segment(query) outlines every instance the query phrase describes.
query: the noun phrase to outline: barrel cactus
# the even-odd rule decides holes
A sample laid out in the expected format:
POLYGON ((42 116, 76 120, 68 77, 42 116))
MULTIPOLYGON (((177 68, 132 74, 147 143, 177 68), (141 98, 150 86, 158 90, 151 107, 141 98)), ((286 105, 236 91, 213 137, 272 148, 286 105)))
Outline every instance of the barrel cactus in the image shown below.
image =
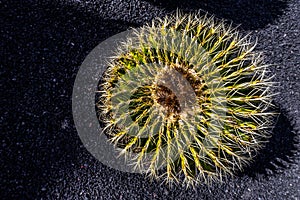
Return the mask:
POLYGON ((189 14, 185 15, 177 13, 176 15, 168 16, 163 19, 155 19, 149 24, 134 30, 134 34, 121 44, 114 57, 103 75, 99 88, 101 93, 97 106, 100 120, 103 124, 103 129, 108 138, 132 164, 134 168, 153 177, 162 178, 168 182, 180 182, 189 185, 200 183, 209 183, 213 180, 221 180, 224 176, 233 174, 252 160, 257 151, 267 140, 272 123, 270 119, 273 113, 269 111, 272 94, 270 90, 272 83, 266 74, 268 66, 264 64, 262 54, 254 50, 255 45, 249 36, 241 37, 237 30, 214 18, 197 14, 189 14))

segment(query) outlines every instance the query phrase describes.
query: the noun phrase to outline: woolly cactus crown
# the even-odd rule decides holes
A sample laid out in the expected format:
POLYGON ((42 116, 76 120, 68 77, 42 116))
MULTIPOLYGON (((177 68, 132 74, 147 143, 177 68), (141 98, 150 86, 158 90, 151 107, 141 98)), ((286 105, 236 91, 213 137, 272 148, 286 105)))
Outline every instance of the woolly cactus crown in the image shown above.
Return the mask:
POLYGON ((126 158, 130 160, 134 167, 155 177, 162 177, 167 181, 181 181, 179 177, 183 174, 185 184, 190 185, 201 182, 207 183, 214 179, 221 180, 224 175, 231 174, 240 169, 252 159, 254 154, 261 146, 268 136, 268 131, 271 125, 270 117, 273 113, 267 111, 270 104, 272 94, 269 89, 271 85, 270 79, 265 76, 267 66, 263 64, 261 54, 253 51, 255 44, 251 43, 249 37, 241 37, 236 30, 213 18, 196 14, 183 15, 177 14, 176 16, 153 20, 151 24, 135 30, 135 34, 122 44, 104 74, 101 87, 101 96, 97 105, 100 119, 104 124, 104 132, 126 158))

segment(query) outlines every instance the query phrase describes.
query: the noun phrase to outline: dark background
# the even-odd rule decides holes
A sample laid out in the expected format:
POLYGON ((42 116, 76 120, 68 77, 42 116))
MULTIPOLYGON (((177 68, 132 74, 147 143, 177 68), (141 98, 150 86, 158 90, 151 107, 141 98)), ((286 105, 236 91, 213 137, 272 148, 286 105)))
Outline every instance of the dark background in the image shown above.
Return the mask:
POLYGON ((0 18, 1 114, 0 118, 1 128, 0 153, 1 157, 0 170, 1 199, 177 199, 300 199, 299 187, 300 173, 299 163, 300 97, 300 33, 300 0, 294 0, 187 0, 181 1, 161 0, 110 0, 104 1, 88 0, 84 1, 78 0, 45 1, 41 0, 13 1, 0 0, 0 18), (272 64, 271 71, 276 75, 274 80, 279 83, 274 92, 281 92, 273 99, 280 114, 269 143, 260 152, 254 163, 236 176, 222 183, 216 183, 210 186, 200 185, 194 190, 175 186, 170 188, 158 181, 151 182, 142 175, 120 172, 103 165, 91 156, 83 146, 77 134, 72 117, 71 99, 73 84, 80 65, 91 50, 101 42, 119 32, 142 25, 157 16, 161 17, 175 11, 177 7, 185 12, 202 10, 239 26, 239 30, 244 34, 251 32, 252 37, 259 39, 257 49, 265 52, 266 63, 272 64))

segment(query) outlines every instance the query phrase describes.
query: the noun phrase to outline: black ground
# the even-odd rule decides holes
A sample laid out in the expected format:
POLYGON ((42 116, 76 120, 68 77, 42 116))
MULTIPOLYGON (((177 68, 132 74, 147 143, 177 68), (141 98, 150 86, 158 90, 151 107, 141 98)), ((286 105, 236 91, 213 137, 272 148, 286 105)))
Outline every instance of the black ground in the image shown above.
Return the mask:
POLYGON ((299 145, 300 113, 300 0, 227 0, 188 0, 183 1, 137 0, 128 1, 122 0, 90 0, 85 1, 77 0, 45 1, 41 0, 13 1, 0 0, 0 16, 1 113, 1 137, 0 152, 1 158, 0 169, 1 199, 176 199, 299 199, 300 161, 299 145), (182 188, 178 186, 170 188, 157 182, 151 182, 142 175, 120 172, 103 165, 91 156, 83 146, 77 134, 72 117, 71 100, 73 85, 77 71, 88 53, 103 40, 130 27, 137 27, 157 16, 162 16, 174 11, 178 7, 186 11, 195 11, 202 9, 216 16, 241 25, 239 29, 244 33, 252 31, 252 35, 258 38, 257 49, 265 51, 266 62, 274 65, 271 72, 276 74, 275 81, 280 82, 275 91, 281 93, 273 100, 281 112, 270 142, 257 158, 255 162, 242 173, 222 184, 214 184, 210 186, 199 186, 195 190, 182 188))

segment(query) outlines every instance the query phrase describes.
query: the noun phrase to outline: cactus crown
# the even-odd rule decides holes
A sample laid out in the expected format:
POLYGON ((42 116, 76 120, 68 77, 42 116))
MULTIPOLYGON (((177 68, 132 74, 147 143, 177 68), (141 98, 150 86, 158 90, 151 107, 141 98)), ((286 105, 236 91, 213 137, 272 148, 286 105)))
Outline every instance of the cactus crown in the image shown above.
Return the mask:
POLYGON ((121 149, 120 153, 130 159, 136 168, 155 177, 163 177, 167 182, 179 181, 182 174, 184 178, 183 182, 189 185, 202 182, 209 183, 212 179, 221 180, 224 175, 231 174, 240 169, 252 159, 254 154, 266 140, 271 123, 270 118, 273 113, 267 111, 271 101, 270 80, 266 75, 267 66, 263 64, 261 54, 253 51, 255 44, 251 43, 249 36, 241 37, 236 30, 213 18, 196 14, 182 15, 178 13, 176 15, 162 19, 155 19, 152 23, 135 30, 134 34, 121 45, 102 78, 101 90, 102 94, 98 103, 98 108, 100 119, 105 125, 104 132, 115 145, 121 149))

